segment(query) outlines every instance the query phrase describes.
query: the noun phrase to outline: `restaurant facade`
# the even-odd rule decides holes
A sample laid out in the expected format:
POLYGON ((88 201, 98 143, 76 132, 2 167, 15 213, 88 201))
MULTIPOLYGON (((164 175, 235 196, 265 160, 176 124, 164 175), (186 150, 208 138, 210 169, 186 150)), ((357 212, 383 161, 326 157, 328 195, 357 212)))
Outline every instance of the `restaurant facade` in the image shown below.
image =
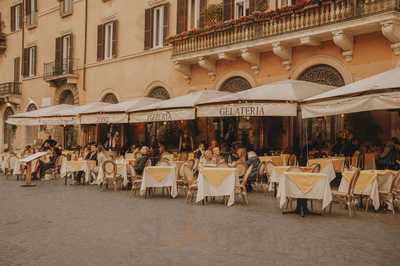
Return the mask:
MULTIPOLYGON (((167 123, 170 114, 165 112, 153 113, 151 120, 158 123, 121 123, 105 120, 96 123, 74 126, 38 126, 16 127, 5 122, 10 115, 58 104, 83 105, 87 103, 101 101, 114 104, 140 97, 150 97, 164 100, 206 89, 229 92, 239 92, 277 81, 291 79, 308 81, 338 87, 396 67, 400 61, 400 0, 319 1, 315 2, 236 0, 154 0, 127 1, 117 0, 99 1, 77 0, 9 0, 0 2, 1 21, 0 52, 0 148, 20 149, 27 144, 32 144, 50 134, 67 148, 93 141, 103 143, 109 134, 119 134, 121 145, 155 140, 171 143, 172 148, 179 146, 185 136, 191 136, 193 143, 215 139, 229 143, 237 141, 259 148, 278 149, 291 149, 294 144, 293 136, 298 132, 296 117, 270 117, 261 103, 251 104, 245 102, 239 107, 223 106, 215 110, 216 118, 200 118, 193 121, 184 119, 167 123)), ((374 129, 381 140, 400 135, 400 116, 398 111, 376 111, 367 113, 303 120, 303 129, 308 132, 307 138, 331 142, 345 129, 362 132, 374 129)))

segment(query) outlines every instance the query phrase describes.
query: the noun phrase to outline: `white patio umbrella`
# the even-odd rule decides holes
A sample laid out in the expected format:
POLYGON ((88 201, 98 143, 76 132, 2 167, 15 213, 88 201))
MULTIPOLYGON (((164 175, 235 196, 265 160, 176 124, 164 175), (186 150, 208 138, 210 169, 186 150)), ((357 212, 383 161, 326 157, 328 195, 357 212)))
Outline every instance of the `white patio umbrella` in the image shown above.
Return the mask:
POLYGON ((309 118, 342 114, 358 112, 378 110, 387 110, 400 108, 400 67, 397 67, 388 71, 366 78, 336 89, 304 100, 304 103, 301 104, 302 114, 302 118, 309 118))
POLYGON ((38 109, 33 111, 16 114, 10 117, 6 122, 10 124, 16 125, 33 126, 42 125, 46 125, 46 119, 42 119, 45 117, 51 116, 56 114, 62 111, 72 110, 75 106, 66 104, 61 104, 59 105, 55 105, 38 109))
POLYGON ((201 90, 167 100, 142 108, 128 110, 130 118, 130 122, 136 123, 147 122, 159 122, 168 121, 187 120, 191 120, 195 119, 196 115, 196 106, 198 103, 229 94, 229 92, 225 92, 212 90, 201 90))
POLYGON ((297 116, 298 103, 307 98, 333 89, 333 87, 305 81, 295 80, 283 80, 236 93, 220 97, 207 100, 200 102, 197 108, 197 117, 232 117, 243 116, 247 117, 258 116, 297 116))
POLYGON ((107 106, 93 109, 85 111, 80 113, 81 117, 81 124, 99 124, 122 123, 129 123, 129 116, 127 112, 129 110, 134 110, 139 108, 143 108, 152 104, 158 103, 162 101, 154 98, 146 97, 139 97, 133 99, 116 104, 111 104, 107 106))

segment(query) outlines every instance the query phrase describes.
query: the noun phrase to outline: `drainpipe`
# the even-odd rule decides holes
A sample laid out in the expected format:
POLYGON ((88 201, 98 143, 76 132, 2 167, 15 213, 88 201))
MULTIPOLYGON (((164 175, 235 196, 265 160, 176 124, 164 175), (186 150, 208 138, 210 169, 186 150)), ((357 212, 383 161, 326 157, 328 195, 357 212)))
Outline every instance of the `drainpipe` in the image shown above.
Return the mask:
POLYGON ((85 17, 84 42, 84 46, 83 65, 83 75, 82 80, 83 78, 83 83, 82 87, 83 91, 86 91, 86 71, 87 53, 87 41, 88 17, 88 0, 85 0, 85 17))

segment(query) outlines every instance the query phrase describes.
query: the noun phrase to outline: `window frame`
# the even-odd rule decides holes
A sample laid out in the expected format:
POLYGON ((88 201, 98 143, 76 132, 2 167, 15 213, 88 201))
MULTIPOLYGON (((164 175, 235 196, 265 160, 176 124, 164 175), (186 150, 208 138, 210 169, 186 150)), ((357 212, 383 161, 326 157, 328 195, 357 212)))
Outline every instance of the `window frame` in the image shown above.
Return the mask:
POLYGON ((36 50, 35 46, 30 46, 32 47, 28 47, 29 59, 28 76, 26 77, 32 77, 36 76, 36 50))
POLYGON ((250 15, 250 1, 248 0, 235 0, 234 3, 234 19, 238 19, 242 17, 250 15), (243 14, 241 15, 239 15, 239 6, 242 5, 243 7, 243 14))
POLYGON ((60 3, 60 13, 61 17, 65 17, 73 14, 73 0, 61 0, 60 3), (67 10, 64 8, 67 6, 69 6, 69 9, 67 10), (66 5, 67 1, 69 4, 70 5, 66 5))
POLYGON ((200 28, 201 7, 201 0, 190 0, 190 5, 188 5, 189 11, 188 9, 189 17, 188 23, 189 25, 189 29, 196 29, 200 28))
POLYGON ((153 9, 153 49, 155 49, 164 47, 164 23, 163 25, 164 17, 164 6, 158 6, 153 9), (159 16, 157 17, 157 12, 159 12, 159 16), (157 26, 157 18, 159 23, 157 26), (158 44, 157 42, 158 39, 158 44))
POLYGON ((10 21, 11 19, 10 28, 10 32, 17 32, 21 30, 23 26, 22 27, 23 17, 23 12, 22 8, 23 8, 21 3, 11 6, 10 12, 13 12, 13 14, 10 14, 10 21), (13 29, 11 25, 15 25, 13 29), (14 19, 14 21, 11 20, 14 19))
POLYGON ((113 58, 113 52, 112 54, 113 48, 113 30, 114 32, 113 26, 113 22, 108 22, 104 24, 104 60, 109 60, 113 58))

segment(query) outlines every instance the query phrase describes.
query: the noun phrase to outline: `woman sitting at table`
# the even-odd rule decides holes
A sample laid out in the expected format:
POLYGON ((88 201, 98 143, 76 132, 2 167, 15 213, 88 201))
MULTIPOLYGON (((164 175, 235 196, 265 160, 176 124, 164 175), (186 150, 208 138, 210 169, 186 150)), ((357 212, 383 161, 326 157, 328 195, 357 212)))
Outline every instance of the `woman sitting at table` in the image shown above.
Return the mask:
POLYGON ((201 142, 196 150, 194 151, 194 155, 195 159, 200 160, 203 156, 205 152, 205 146, 204 142, 201 142))
POLYGON ((247 188, 247 192, 252 192, 253 188, 252 189, 252 184, 255 182, 259 165, 260 165, 260 161, 257 155, 254 151, 250 151, 249 153, 248 151, 248 159, 246 162, 246 163, 248 167, 253 166, 253 167, 247 181, 246 188, 247 188))
POLYGON ((212 151, 213 155, 213 159, 212 159, 216 165, 224 164, 225 162, 224 158, 221 155, 219 147, 214 147, 212 151))
POLYGON ((135 171, 137 175, 142 176, 143 174, 144 169, 146 166, 148 162, 149 158, 149 149, 147 146, 143 146, 140 151, 141 155, 139 159, 136 162, 135 167, 135 171))
POLYGON ((213 160, 213 153, 211 151, 207 150, 208 151, 205 151, 204 155, 201 157, 200 162, 201 165, 206 165, 215 164, 215 162, 213 160))

